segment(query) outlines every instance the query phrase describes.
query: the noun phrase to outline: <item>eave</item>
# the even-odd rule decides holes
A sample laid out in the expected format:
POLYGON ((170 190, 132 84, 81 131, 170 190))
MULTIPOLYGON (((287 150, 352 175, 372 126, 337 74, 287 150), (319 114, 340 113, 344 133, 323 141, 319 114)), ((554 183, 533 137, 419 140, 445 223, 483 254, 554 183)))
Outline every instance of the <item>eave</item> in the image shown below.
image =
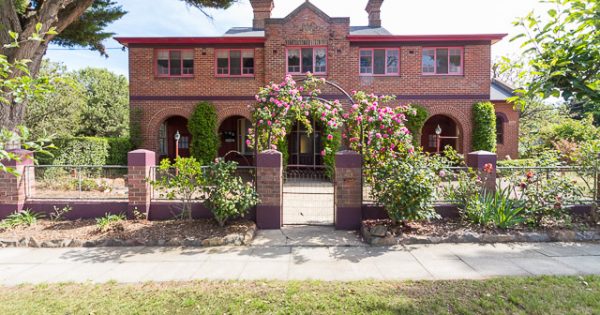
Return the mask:
POLYGON ((265 44, 265 37, 241 37, 227 36, 225 37, 114 37, 118 42, 125 46, 134 45, 172 45, 176 46, 197 45, 217 45, 221 44, 223 45, 234 44, 238 45, 243 44, 265 44))
POLYGON ((467 42, 490 41, 492 45, 503 39, 508 34, 464 34, 460 35, 379 35, 375 36, 371 35, 350 35, 346 37, 350 42, 359 43, 390 43, 395 42, 399 43, 414 42, 429 42, 433 43, 438 42, 467 42))

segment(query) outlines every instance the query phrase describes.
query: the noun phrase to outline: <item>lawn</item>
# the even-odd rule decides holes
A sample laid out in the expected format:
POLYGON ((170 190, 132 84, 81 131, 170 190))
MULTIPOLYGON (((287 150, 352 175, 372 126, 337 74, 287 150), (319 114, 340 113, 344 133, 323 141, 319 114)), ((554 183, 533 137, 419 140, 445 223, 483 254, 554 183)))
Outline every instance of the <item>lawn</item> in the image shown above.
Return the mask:
POLYGON ((384 282, 370 281, 343 283, 339 282, 257 282, 214 282, 152 283, 133 285, 123 285, 112 283, 99 285, 87 284, 67 284, 8 287, 0 288, 0 314, 187 314, 191 313, 212 314, 262 314, 266 313, 321 314, 341 313, 348 314, 366 313, 371 314, 541 314, 600 314, 600 276, 577 277, 502 278, 483 281, 433 281, 411 282, 384 282))

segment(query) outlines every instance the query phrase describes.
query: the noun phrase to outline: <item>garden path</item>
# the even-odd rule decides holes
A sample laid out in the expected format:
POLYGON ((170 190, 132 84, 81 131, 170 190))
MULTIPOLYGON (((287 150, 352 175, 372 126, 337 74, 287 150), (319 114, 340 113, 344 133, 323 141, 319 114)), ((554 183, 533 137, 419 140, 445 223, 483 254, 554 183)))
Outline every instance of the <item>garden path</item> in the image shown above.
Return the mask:
POLYGON ((0 285, 16 285, 26 283, 72 282, 106 282, 112 280, 124 283, 154 281, 181 281, 205 279, 273 279, 286 280, 299 279, 340 280, 345 281, 369 279, 390 280, 480 279, 499 276, 600 274, 600 243, 526 243, 504 244, 450 244, 383 247, 370 247, 359 244, 350 232, 331 232, 320 239, 314 236, 294 230, 284 231, 289 239, 282 240, 281 234, 260 232, 254 246, 244 247, 197 248, 161 248, 139 247, 42 249, 24 248, 0 248, 0 285))

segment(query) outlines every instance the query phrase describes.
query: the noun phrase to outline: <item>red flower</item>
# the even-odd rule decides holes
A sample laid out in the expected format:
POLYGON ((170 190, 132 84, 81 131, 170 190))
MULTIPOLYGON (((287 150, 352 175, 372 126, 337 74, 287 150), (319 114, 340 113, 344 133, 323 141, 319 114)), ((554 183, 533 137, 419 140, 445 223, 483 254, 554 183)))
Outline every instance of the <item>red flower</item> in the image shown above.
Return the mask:
POLYGON ((533 171, 528 171, 526 175, 527 179, 531 179, 535 174, 534 175, 533 171))
POLYGON ((486 163, 484 166, 483 171, 489 174, 491 174, 493 172, 494 168, 492 164, 490 163, 486 163))

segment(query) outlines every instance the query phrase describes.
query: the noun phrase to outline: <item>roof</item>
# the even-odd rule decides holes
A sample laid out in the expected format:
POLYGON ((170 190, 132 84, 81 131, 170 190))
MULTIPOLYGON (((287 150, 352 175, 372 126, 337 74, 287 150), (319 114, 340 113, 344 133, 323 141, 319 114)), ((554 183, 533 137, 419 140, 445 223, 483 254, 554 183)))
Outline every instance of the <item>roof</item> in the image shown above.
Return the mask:
POLYGON ((265 34, 264 30, 258 30, 254 29, 251 27, 234 27, 230 29, 223 35, 226 37, 230 36, 247 37, 263 37, 266 35, 265 34))
POLYGON ((265 40, 264 36, 260 37, 241 36, 228 36, 224 37, 114 37, 118 42, 125 46, 128 46, 132 44, 136 45, 186 45, 219 44, 264 44, 265 40))
POLYGON ((393 35, 388 30, 382 27, 376 28, 375 28, 368 26, 350 26, 350 36, 354 35, 359 36, 376 36, 389 35, 393 35))
POLYGON ((504 101, 511 97, 515 95, 514 92, 514 88, 511 87, 507 84, 503 82, 496 79, 492 79, 490 90, 490 100, 495 101, 504 101))
POLYGON ((493 44, 499 41, 508 34, 464 34, 442 35, 365 35, 356 35, 350 34, 347 38, 352 42, 425 42, 441 42, 464 41, 489 41, 493 44))

